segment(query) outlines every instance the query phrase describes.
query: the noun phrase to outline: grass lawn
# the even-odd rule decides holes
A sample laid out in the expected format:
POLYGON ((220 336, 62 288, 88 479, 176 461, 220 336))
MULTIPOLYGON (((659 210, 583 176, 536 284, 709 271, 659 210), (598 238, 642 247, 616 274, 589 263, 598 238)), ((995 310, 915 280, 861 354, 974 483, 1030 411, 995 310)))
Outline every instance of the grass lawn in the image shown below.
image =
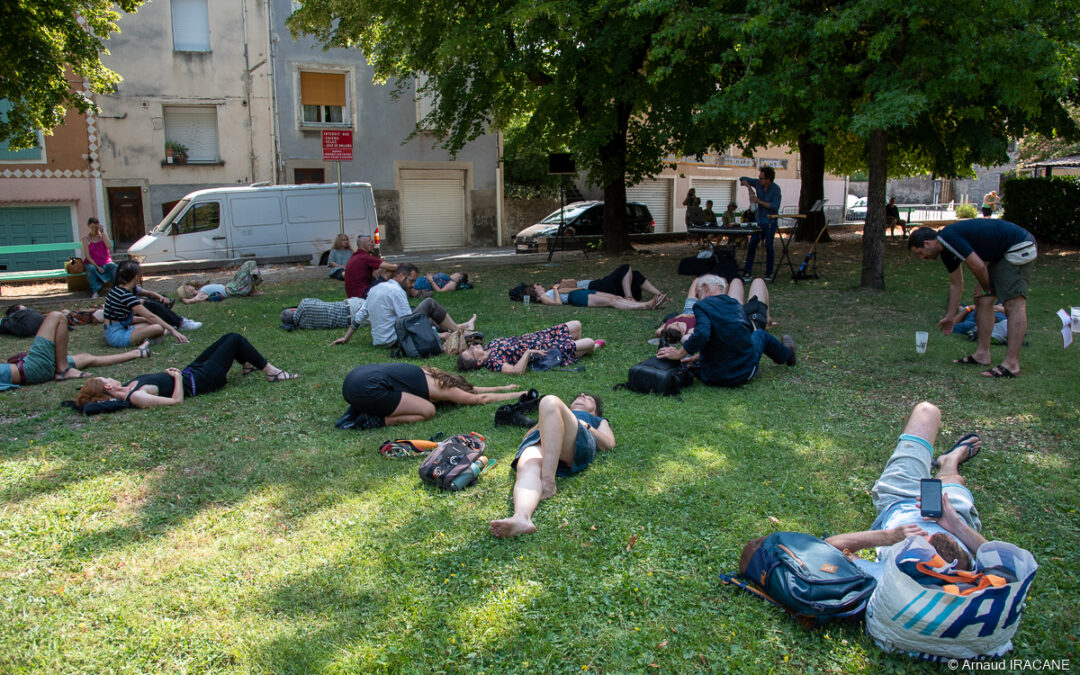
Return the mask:
MULTIPOLYGON (((279 385, 232 371, 228 388, 177 407, 85 418, 57 404, 75 393, 77 382, 40 384, 0 396, 0 672, 613 672, 936 672, 939 668, 883 653, 853 624, 808 633, 775 608, 717 582, 719 572, 734 570, 744 541, 781 528, 820 535, 869 528, 874 516, 869 492, 914 402, 930 399, 944 411, 938 452, 968 430, 983 434, 983 452, 964 467, 989 538, 1011 541, 1031 551, 1041 565, 1010 658, 1075 659, 1080 637, 1080 584, 1065 562, 1080 557, 1079 345, 1063 351, 1056 309, 1079 304, 1077 252, 1045 251, 1036 265, 1020 379, 984 380, 975 369, 950 363, 973 347, 962 338, 935 333, 948 284, 944 266, 907 255, 898 237, 887 242, 887 292, 858 291, 858 239, 823 246, 822 279, 796 285, 783 278, 771 287, 773 316, 799 344, 799 365, 792 370, 763 359, 761 378, 735 391, 695 384, 678 400, 611 391, 630 365, 654 353, 646 342, 661 315, 677 307, 638 312, 510 304, 505 290, 520 280, 597 276, 627 259, 664 290, 681 298, 691 279, 674 274, 686 247, 656 247, 655 253, 617 260, 566 254, 556 269, 532 263, 469 269, 475 289, 437 297, 458 320, 478 311, 478 327, 490 337, 531 331, 575 317, 610 346, 583 360, 586 373, 531 373, 515 381, 569 399, 583 390, 602 394, 618 445, 579 476, 560 480, 559 493, 537 509, 537 534, 512 541, 494 540, 486 524, 510 513, 511 461, 523 431, 491 426, 495 406, 444 408, 426 424, 347 433, 332 428, 345 406, 340 391, 343 376, 357 364, 390 360, 364 330, 347 346, 327 346, 339 331, 280 331, 278 311, 305 296, 339 299, 342 285, 329 279, 270 285, 263 296, 184 308, 187 315, 206 324, 186 346, 164 341, 152 358, 99 371, 119 379, 185 364, 224 331, 241 331, 274 363, 303 376, 279 385), (497 466, 476 486, 458 494, 439 493, 419 482, 415 460, 384 459, 376 451, 383 439, 471 431, 485 434, 497 466), (932 330, 927 355, 914 353, 914 331, 932 330)), ((98 327, 74 330, 72 351, 108 352, 98 327)), ((511 379, 485 371, 469 377, 475 384, 504 384, 511 379)), ((3 337, 3 357, 25 348, 29 342, 3 337)))

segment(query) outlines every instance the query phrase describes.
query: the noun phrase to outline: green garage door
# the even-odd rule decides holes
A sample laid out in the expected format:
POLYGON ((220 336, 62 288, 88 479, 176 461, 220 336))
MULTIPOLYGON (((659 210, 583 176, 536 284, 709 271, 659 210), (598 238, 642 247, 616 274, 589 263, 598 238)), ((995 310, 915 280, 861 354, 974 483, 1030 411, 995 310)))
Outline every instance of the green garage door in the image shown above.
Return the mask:
MULTIPOLYGON (((70 218, 72 213, 68 207, 0 207, 0 246, 41 244, 70 242, 76 239, 70 218)), ((76 252, 72 251, 47 251, 43 252, 0 256, 0 271, 46 270, 60 268, 76 252)))

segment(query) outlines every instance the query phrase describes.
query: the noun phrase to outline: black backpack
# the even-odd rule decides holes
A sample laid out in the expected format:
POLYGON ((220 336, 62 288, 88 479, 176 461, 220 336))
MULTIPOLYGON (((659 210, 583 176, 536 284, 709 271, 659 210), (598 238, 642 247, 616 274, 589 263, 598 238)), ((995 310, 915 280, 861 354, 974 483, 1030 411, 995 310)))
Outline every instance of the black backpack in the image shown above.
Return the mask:
POLYGON ((518 285, 508 290, 508 295, 510 300, 519 302, 522 301, 527 288, 525 283, 519 283, 518 285))
POLYGON ((481 461, 486 446, 484 437, 474 432, 467 434, 457 434, 438 444, 423 461, 419 468, 420 479, 444 490, 457 491, 475 484, 478 476, 487 463, 481 461))
POLYGON ((34 336, 40 328, 45 318, 42 314, 30 308, 25 308, 16 311, 5 317, 0 318, 0 333, 7 333, 16 337, 25 338, 34 336))
POLYGON ((411 314, 397 318, 394 325, 397 339, 396 346, 392 352, 392 356, 396 358, 425 358, 429 356, 442 354, 442 346, 437 333, 430 320, 427 316, 420 314, 411 314))
POLYGON ((633 366, 629 370, 627 382, 615 386, 614 389, 626 388, 639 393, 654 393, 671 396, 678 395, 682 389, 692 384, 694 380, 694 376, 687 366, 679 361, 674 361, 657 357, 652 357, 633 366))

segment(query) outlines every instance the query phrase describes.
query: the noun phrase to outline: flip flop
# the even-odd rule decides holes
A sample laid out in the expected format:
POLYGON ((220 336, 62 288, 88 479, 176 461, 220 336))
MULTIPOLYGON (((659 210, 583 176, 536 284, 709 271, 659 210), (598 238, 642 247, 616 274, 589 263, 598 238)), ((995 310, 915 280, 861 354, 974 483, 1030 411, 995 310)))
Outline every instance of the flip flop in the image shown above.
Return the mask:
MULTIPOLYGON (((952 446, 948 452, 950 453, 962 446, 968 446, 969 453, 967 458, 961 460, 961 464, 977 455, 982 448, 974 449, 970 442, 973 438, 980 438, 979 433, 973 432, 964 435, 952 446)), ((939 465, 938 457, 934 457, 931 463, 933 469, 937 469, 939 465)))
POLYGON ((289 373, 283 370, 279 370, 276 374, 267 376, 267 382, 278 382, 288 380, 295 379, 299 377, 299 375, 289 373))
POLYGON ((68 377, 65 375, 76 368, 69 366, 63 371, 58 371, 54 373, 54 380, 61 381, 72 379, 83 379, 91 377, 93 375, 87 372, 82 372, 77 376, 68 377))
POLYGON ((259 369, 248 363, 245 363, 242 367, 242 376, 246 376, 254 372, 259 369))
POLYGON ((973 355, 968 355, 960 359, 956 359, 953 361, 955 364, 984 366, 990 365, 987 363, 983 363, 979 362, 975 359, 973 355))
POLYGON ((1018 374, 1006 368, 1002 365, 999 365, 981 373, 982 377, 995 378, 1014 378, 1018 376, 1018 374))

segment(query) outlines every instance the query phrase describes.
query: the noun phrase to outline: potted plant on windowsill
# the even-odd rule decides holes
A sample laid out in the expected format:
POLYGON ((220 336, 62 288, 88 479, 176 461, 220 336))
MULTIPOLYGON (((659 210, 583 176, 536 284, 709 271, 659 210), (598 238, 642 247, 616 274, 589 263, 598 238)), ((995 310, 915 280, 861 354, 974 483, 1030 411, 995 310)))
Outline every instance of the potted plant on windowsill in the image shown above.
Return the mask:
POLYGON ((166 159, 166 163, 171 164, 186 164, 187 158, 188 148, 182 144, 176 141, 166 141, 165 145, 166 159))

